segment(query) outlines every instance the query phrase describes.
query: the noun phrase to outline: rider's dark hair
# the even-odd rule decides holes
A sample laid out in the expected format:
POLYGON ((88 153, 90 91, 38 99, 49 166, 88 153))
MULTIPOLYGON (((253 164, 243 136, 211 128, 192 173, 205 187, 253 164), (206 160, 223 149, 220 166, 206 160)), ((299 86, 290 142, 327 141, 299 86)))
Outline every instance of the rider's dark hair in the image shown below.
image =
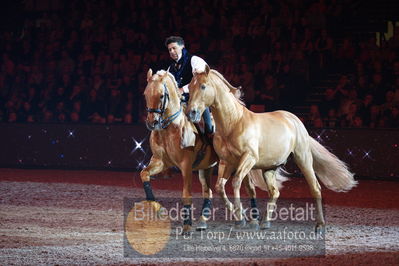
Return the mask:
POLYGON ((171 36, 167 38, 166 37, 165 44, 166 48, 170 43, 176 43, 181 46, 183 46, 185 44, 183 38, 179 36, 171 36))

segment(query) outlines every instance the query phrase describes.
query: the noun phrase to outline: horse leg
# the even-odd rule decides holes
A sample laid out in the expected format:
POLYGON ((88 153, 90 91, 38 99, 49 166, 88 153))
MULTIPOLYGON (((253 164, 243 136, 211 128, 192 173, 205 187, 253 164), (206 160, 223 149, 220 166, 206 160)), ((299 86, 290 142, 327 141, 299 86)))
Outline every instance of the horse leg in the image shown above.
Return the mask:
POLYGON ((229 167, 228 168, 226 164, 224 161, 220 161, 219 164, 218 173, 218 177, 215 188, 218 193, 223 200, 227 209, 232 212, 234 208, 233 204, 231 203, 226 194, 225 189, 225 185, 227 181, 230 177, 233 171, 233 168, 229 167))
POLYGON ((182 194, 183 208, 182 219, 183 217, 183 233, 181 234, 188 234, 191 229, 192 223, 192 211, 191 207, 192 203, 192 171, 191 164, 188 162, 184 162, 181 168, 183 180, 183 190, 182 194))
POLYGON ((197 231, 206 230, 207 228, 207 223, 206 223, 210 217, 211 213, 212 201, 211 203, 212 195, 212 191, 210 187, 211 177, 213 171, 213 167, 203 170, 199 170, 199 179, 201 183, 202 187, 203 199, 204 199, 201 213, 202 214, 200 217, 199 222, 196 228, 197 231))
POLYGON ((256 192, 254 184, 251 181, 248 175, 247 175, 243 180, 247 194, 250 196, 251 200, 250 218, 251 220, 249 224, 252 229, 258 230, 259 228, 259 220, 258 222, 259 216, 259 211, 257 207, 256 200, 256 192))
POLYGON ((275 211, 276 205, 277 200, 280 194, 277 184, 276 180, 276 176, 277 170, 269 170, 264 172, 264 179, 267 185, 268 190, 269 194, 269 200, 267 204, 266 213, 266 214, 263 219, 261 225, 261 229, 267 229, 271 227, 270 223, 273 211, 275 211))
POLYGON ((160 159, 153 156, 150 161, 150 162, 147 167, 146 167, 140 172, 140 176, 142 181, 146 196, 146 199, 151 201, 155 201, 155 198, 152 191, 150 180, 150 176, 155 175, 163 171, 165 168, 164 162, 160 159))
POLYGON ((244 217, 243 216, 242 209, 242 205, 240 199, 240 190, 242 182, 244 178, 249 172, 255 164, 256 162, 255 158, 250 154, 249 153, 245 153, 241 158, 240 162, 233 180, 232 185, 234 193, 234 199, 235 215, 236 223, 235 221, 236 228, 241 228, 245 225, 246 221, 244 217))
POLYGON ((323 214, 322 204, 321 187, 316 177, 313 167, 313 158, 311 153, 309 149, 303 153, 303 151, 295 152, 294 155, 295 160, 298 166, 301 170, 304 175, 307 182, 310 188, 311 194, 315 200, 317 213, 316 220, 316 227, 315 229, 317 233, 321 233, 324 230, 325 222, 323 214))

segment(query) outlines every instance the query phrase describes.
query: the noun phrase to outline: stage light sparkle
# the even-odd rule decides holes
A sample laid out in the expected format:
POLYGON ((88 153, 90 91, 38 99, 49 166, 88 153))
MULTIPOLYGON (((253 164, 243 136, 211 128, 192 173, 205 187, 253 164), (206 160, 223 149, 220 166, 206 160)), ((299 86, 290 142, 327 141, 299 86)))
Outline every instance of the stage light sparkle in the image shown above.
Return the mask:
POLYGON ((349 149, 347 149, 347 154, 350 156, 354 156, 353 151, 349 149))
MULTIPOLYGON (((323 138, 323 134, 324 135, 326 130, 322 130, 319 134, 316 135, 316 140, 319 142, 324 142, 323 138)), ((327 137, 328 139, 328 136, 327 137)))
POLYGON ((370 150, 368 151, 362 151, 364 152, 363 159, 367 158, 368 159, 372 159, 371 155, 370 155, 372 151, 370 150))
POLYGON ((72 137, 74 138, 75 136, 74 132, 76 131, 74 130, 68 130, 68 134, 66 135, 69 137, 67 138, 72 137))
POLYGON ((143 152, 143 154, 147 154, 146 153, 143 147, 142 146, 143 142, 144 144, 145 139, 146 138, 142 139, 139 143, 133 136, 132 139, 134 143, 133 145, 134 145, 130 153, 131 155, 137 150, 139 150, 143 152))
POLYGON ((141 170, 145 168, 146 166, 145 162, 144 161, 140 161, 136 160, 137 162, 136 170, 137 168, 137 170, 141 170))

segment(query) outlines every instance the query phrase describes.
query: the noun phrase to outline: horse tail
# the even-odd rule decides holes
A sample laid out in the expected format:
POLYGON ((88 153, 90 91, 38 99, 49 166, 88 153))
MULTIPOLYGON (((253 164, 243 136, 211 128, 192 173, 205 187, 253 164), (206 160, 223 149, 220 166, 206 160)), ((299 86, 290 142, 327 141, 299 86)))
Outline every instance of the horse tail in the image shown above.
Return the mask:
POLYGON ((359 183, 354 180, 354 174, 350 172, 347 165, 330 152, 323 146, 313 138, 309 136, 310 142, 310 147, 313 158, 313 167, 318 177, 323 184, 328 188, 334 191, 339 192, 344 192, 348 191, 354 187, 359 183))
MULTIPOLYGON (((268 192, 268 188, 262 173, 262 170, 258 169, 256 170, 251 170, 248 174, 248 176, 251 182, 257 187, 263 190, 268 192)), ((289 179, 284 175, 285 171, 279 167, 276 171, 276 176, 275 176, 278 189, 280 190, 283 186, 283 182, 287 181, 289 179)))

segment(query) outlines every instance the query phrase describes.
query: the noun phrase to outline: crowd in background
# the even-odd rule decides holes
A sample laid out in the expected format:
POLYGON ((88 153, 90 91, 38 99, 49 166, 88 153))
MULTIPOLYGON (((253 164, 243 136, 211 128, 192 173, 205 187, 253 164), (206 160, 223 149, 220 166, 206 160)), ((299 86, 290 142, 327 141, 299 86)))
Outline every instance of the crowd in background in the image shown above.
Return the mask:
POLYGON ((2 30, 0 42, 0 122, 119 123, 141 123, 145 114, 145 103, 142 94, 146 84, 146 73, 150 67, 156 70, 168 66, 169 56, 164 44, 165 38, 171 35, 181 35, 185 40, 189 51, 202 57, 214 68, 224 75, 233 85, 242 86, 245 95, 244 100, 249 108, 270 111, 281 109, 295 111, 294 107, 305 103, 311 89, 311 81, 332 72, 341 74, 334 86, 325 90, 325 96, 321 101, 310 106, 309 114, 300 117, 309 127, 399 127, 399 57, 399 30, 389 41, 383 41, 377 46, 375 36, 367 38, 356 38, 343 30, 352 11, 347 0, 291 0, 279 1, 250 0, 158 1, 152 0, 120 1, 39 1, 24 1, 22 27, 18 30, 2 30))

